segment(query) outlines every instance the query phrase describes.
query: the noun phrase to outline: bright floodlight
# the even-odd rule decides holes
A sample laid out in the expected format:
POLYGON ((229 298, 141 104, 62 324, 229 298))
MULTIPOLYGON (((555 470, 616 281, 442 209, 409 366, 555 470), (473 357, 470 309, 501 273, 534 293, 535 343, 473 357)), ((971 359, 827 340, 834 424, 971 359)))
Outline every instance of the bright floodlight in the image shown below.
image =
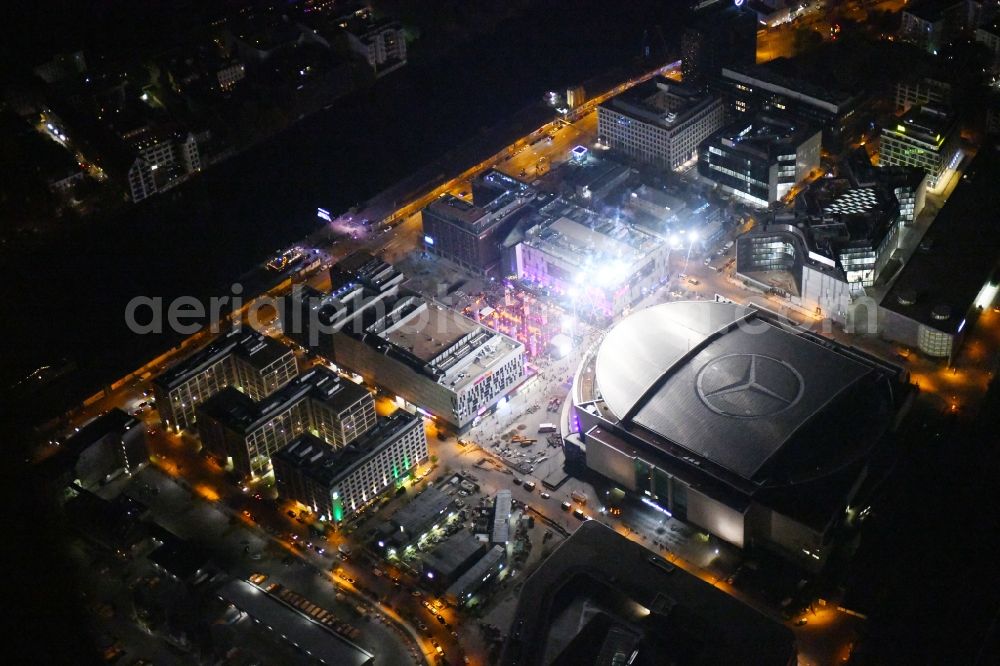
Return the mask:
POLYGON ((689 237, 691 242, 693 243, 697 241, 698 239, 698 234, 697 230, 691 230, 689 233, 689 237))
POLYGON ((669 240, 670 244, 674 249, 680 246, 681 242, 680 237, 676 234, 672 234, 669 240))

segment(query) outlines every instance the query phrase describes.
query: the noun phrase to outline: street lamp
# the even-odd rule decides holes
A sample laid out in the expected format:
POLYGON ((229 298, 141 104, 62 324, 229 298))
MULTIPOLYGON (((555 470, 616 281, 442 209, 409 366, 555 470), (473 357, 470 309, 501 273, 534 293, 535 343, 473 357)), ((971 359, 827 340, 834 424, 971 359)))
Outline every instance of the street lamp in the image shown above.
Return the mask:
POLYGON ((688 234, 690 241, 685 261, 683 273, 687 271, 688 264, 691 252, 693 248, 694 243, 698 240, 698 232, 695 230, 691 230, 688 234))
POLYGON ((680 237, 676 234, 672 234, 668 240, 668 250, 666 259, 667 279, 669 280, 671 276, 670 267, 670 258, 672 250, 677 249, 681 246, 681 242, 680 237))

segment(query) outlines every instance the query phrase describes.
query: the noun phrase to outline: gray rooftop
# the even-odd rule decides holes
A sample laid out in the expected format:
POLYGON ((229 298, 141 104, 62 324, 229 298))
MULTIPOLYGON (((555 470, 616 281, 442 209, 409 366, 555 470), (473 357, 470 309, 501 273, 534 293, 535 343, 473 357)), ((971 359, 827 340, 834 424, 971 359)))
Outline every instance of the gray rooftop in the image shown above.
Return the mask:
POLYGON ((273 628, 273 633, 285 639, 322 663, 334 666, 368 666, 374 663, 375 656, 345 638, 292 610, 262 590, 244 580, 230 580, 217 591, 220 598, 242 610, 265 625, 273 628))
POLYGON ((452 498, 435 486, 430 486, 392 516, 390 520, 399 528, 406 532, 412 537, 418 536, 442 516, 451 504, 452 498))
POLYGON ((430 569, 447 578, 453 577, 457 571, 467 564, 469 560, 487 546, 470 532, 464 531, 450 537, 438 545, 424 557, 423 562, 425 569, 430 569))
POLYGON ((512 492, 508 489, 502 489, 497 492, 494 504, 494 510, 493 527, 491 541, 497 544, 506 544, 509 539, 511 506, 512 502, 512 492))
POLYGON ((609 331, 597 355, 597 379, 604 401, 620 420, 635 424, 748 481, 817 413, 871 372, 871 367, 776 325, 739 306, 722 303, 672 303, 647 308, 628 317, 609 331))
POLYGON ((334 488, 347 476, 413 427, 422 427, 422 418, 400 410, 388 418, 380 419, 376 426, 348 445, 336 449, 309 433, 303 433, 274 454, 273 458, 300 469, 307 476, 327 488, 334 488))
MULTIPOLYGON (((1000 153, 995 146, 983 146, 967 170, 952 194, 924 236, 934 239, 930 251, 916 251, 900 273, 880 305, 930 327, 948 333, 957 333, 984 286, 991 281, 996 285, 1000 251, 1000 226, 996 222, 996 211, 1000 209, 1000 153), (907 293, 916 300, 907 306, 911 298, 900 298, 907 293), (942 306, 948 309, 944 317, 942 306)), ((979 304, 989 308, 989 302, 979 304)))
POLYGON ((500 545, 496 545, 453 583, 449 587, 446 592, 447 595, 459 598, 465 595, 469 589, 478 587, 484 574, 505 559, 505 548, 500 545))
POLYGON ((628 662, 634 666, 748 664, 763 666, 784 666, 795 661, 795 637, 787 628, 695 576, 673 566, 638 543, 632 542, 597 521, 586 521, 552 553, 528 579, 521 590, 516 611, 499 663, 503 666, 541 666, 554 663, 595 664, 603 645, 623 630, 634 636, 634 652, 628 662))

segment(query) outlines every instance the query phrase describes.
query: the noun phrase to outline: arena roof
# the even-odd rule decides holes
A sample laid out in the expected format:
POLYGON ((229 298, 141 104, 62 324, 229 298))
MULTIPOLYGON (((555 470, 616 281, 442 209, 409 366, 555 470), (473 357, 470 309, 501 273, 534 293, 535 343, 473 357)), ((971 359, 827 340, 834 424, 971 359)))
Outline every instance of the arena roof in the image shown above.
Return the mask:
MULTIPOLYGON (((696 460, 709 461, 746 480, 754 480, 765 465, 819 414, 857 388, 876 368, 854 355, 814 336, 800 334, 780 322, 780 318, 734 304, 695 302, 657 305, 631 315, 609 331, 598 352, 596 362, 597 384, 605 404, 626 427, 637 425, 689 452, 696 460)), ((866 395, 871 382, 864 382, 866 395)))

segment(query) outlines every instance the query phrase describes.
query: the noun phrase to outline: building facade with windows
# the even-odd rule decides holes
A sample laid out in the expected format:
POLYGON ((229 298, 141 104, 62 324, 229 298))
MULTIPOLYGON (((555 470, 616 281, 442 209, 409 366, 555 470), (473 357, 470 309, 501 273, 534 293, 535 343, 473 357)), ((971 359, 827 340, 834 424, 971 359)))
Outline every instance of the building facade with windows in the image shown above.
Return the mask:
POLYGON ((684 81, 694 85, 701 85, 717 75, 723 67, 735 65, 749 65, 756 62, 758 20, 755 12, 747 7, 724 3, 713 3, 694 14, 684 31, 681 40, 682 72, 684 81))
POLYGON ((127 170, 127 181, 131 200, 135 203, 147 198, 176 184, 185 176, 201 170, 201 160, 198 142, 194 134, 190 132, 175 134, 149 126, 144 126, 121 135, 131 153, 131 161, 127 170))
POLYGON ((473 203, 446 193, 421 210, 425 250, 454 262, 478 274, 491 275, 497 272, 501 257, 500 244, 517 221, 517 212, 534 197, 534 191, 525 183, 493 169, 473 181, 473 203))
POLYGON ((980 19, 981 3, 977 0, 919 0, 902 9, 900 27, 898 33, 902 40, 911 42, 923 50, 936 55, 965 31, 975 28, 980 19))
POLYGON ((718 96, 702 93, 661 79, 649 82, 602 103, 598 108, 598 136, 615 151, 644 163, 667 169, 676 169, 696 156, 699 144, 706 138, 723 127, 726 118, 722 102, 718 96))
POLYGON ((225 388, 231 386, 243 391, 253 400, 261 400, 294 379, 298 373, 294 352, 278 341, 255 332, 236 329, 213 341, 209 346, 169 369, 153 380, 152 385, 162 425, 168 430, 179 431, 192 429, 196 421, 196 407, 225 388))
POLYGON ((402 26, 398 21, 383 19, 354 25, 349 23, 347 34, 351 48, 365 58, 369 65, 379 74, 387 73, 405 64, 407 60, 407 48, 405 36, 402 26))
POLYGON ((285 310, 300 321, 286 323, 286 330, 300 330, 297 340, 331 355, 338 365, 362 376, 370 384, 380 386, 415 408, 439 418, 461 430, 468 427, 524 379, 524 345, 401 286, 404 276, 389 264, 362 251, 349 256, 331 268, 332 290, 327 294, 306 290, 293 293, 285 310))
POLYGON ((820 166, 821 131, 815 127, 788 118, 764 114, 759 114, 751 118, 742 120, 719 132, 704 142, 699 156, 698 171, 701 176, 716 183, 722 190, 758 207, 766 207, 784 198, 794 186, 803 181, 820 166))
POLYGON ((961 159, 958 126, 955 116, 949 111, 928 105, 913 107, 894 123, 890 123, 882 129, 879 156, 879 165, 916 167, 928 174, 928 186, 933 188, 948 169, 958 165, 956 160, 961 159))
POLYGON ((399 487, 414 468, 428 458, 429 453, 422 417, 399 411, 375 425, 357 439, 342 448, 334 448, 311 434, 302 434, 272 456, 276 486, 281 497, 295 500, 311 508, 321 519, 338 523, 364 509, 385 492, 399 487))
POLYGON ((897 82, 895 89, 895 107, 897 113, 905 113, 915 106, 921 106, 928 105, 940 108, 947 108, 951 106, 952 100, 952 89, 951 84, 937 78, 924 77, 919 79, 907 79, 897 82))
POLYGON ((826 147, 836 149, 851 135, 859 121, 857 110, 860 104, 860 96, 808 82, 804 80, 779 73, 783 60, 760 65, 751 64, 724 68, 712 85, 723 96, 732 114, 736 117, 766 112, 793 117, 805 123, 822 128, 826 147))
POLYGON ((309 432, 334 448, 340 448, 371 428, 376 421, 373 398, 367 389, 343 378, 324 367, 319 366, 297 377, 291 382, 261 401, 256 401, 233 387, 227 387, 198 407, 198 431, 202 444, 208 452, 246 477, 263 477, 271 468, 271 456, 302 433, 309 432))

